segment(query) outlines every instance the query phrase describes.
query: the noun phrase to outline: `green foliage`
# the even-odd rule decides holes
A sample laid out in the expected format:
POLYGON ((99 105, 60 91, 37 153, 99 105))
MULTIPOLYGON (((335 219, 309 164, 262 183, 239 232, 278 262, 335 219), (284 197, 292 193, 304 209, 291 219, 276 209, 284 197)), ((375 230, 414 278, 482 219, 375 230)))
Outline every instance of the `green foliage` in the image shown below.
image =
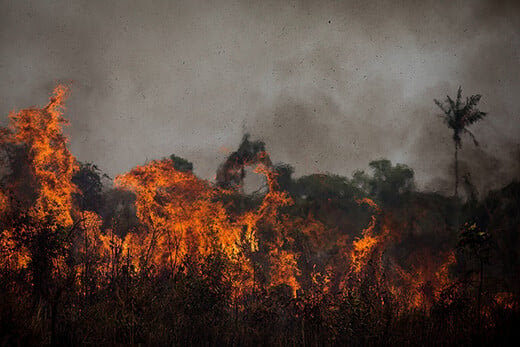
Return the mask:
POLYGON ((314 174, 301 177, 296 183, 298 195, 309 199, 320 199, 324 200, 331 199, 352 199, 361 193, 361 191, 351 184, 348 178, 333 174, 314 174))
POLYGON ((402 204, 403 200, 409 197, 409 195, 414 189, 414 173, 412 169, 403 164, 392 165, 390 161, 386 159, 372 161, 369 165, 373 173, 371 177, 362 171, 356 171, 353 175, 352 183, 367 194, 385 205, 394 206, 402 204))

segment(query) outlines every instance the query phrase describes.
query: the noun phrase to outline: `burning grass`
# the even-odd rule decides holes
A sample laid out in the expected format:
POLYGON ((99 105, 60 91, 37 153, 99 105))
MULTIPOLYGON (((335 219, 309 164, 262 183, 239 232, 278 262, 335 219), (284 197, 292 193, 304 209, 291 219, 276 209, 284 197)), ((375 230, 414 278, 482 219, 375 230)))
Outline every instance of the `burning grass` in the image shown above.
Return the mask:
MULTIPOLYGON (((217 185, 194 176, 189 162, 177 157, 153 161, 116 177, 114 187, 103 183, 96 166, 79 164, 69 150, 62 130, 66 122, 62 115, 68 88, 57 86, 47 106, 11 113, 9 127, 1 129, 0 145, 3 168, 0 189, 0 255, 2 339, 7 343, 98 344, 301 344, 305 345, 338 344, 458 343, 497 342, 515 332, 511 327, 518 317, 518 257, 514 246, 518 244, 518 210, 500 219, 487 212, 456 200, 413 191, 413 172, 400 165, 404 184, 390 188, 387 181, 360 175, 351 180, 324 174, 293 180, 286 166, 273 165, 263 143, 249 141, 248 137, 218 170, 217 185), (250 195, 241 192, 246 167, 250 166, 267 180, 266 192, 250 195), (460 219, 479 221, 485 231, 474 224, 458 225, 460 219)), ((513 193, 513 200, 504 199, 510 208, 520 201, 513 193)), ((495 198, 495 210, 503 201, 495 198)))

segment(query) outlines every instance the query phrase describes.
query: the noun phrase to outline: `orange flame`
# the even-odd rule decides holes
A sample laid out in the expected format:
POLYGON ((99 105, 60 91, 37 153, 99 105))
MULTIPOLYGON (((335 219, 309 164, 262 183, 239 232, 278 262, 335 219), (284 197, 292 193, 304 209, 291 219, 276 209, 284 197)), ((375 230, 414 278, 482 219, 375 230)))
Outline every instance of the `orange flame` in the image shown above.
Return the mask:
POLYGON ((38 197, 30 212, 35 217, 40 220, 49 218, 55 221, 56 225, 67 227, 72 224, 71 210, 72 204, 71 193, 77 189, 71 180, 74 172, 77 168, 76 160, 67 147, 68 140, 62 131, 63 126, 69 123, 62 116, 64 108, 64 103, 69 91, 67 87, 59 84, 54 90, 48 105, 41 109, 33 108, 10 114, 12 134, 10 138, 13 142, 26 145, 28 150, 30 163, 39 186, 38 197))

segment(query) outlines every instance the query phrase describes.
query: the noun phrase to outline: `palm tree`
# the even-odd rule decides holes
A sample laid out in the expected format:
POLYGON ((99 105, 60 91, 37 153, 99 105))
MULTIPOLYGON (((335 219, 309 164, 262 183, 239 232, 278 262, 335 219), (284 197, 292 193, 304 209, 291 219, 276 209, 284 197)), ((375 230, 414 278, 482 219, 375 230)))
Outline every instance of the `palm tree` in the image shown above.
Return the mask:
POLYGON ((479 94, 467 97, 465 102, 462 101, 462 88, 459 86, 456 99, 455 101, 448 95, 444 104, 436 99, 434 101, 438 107, 445 113, 441 116, 449 128, 453 130, 453 137, 455 148, 455 197, 458 197, 458 185, 459 181, 458 172, 458 150, 462 147, 461 136, 463 134, 468 134, 472 139, 475 145, 479 145, 473 133, 467 129, 467 127, 485 117, 487 113, 481 111, 476 107, 481 98, 479 94))

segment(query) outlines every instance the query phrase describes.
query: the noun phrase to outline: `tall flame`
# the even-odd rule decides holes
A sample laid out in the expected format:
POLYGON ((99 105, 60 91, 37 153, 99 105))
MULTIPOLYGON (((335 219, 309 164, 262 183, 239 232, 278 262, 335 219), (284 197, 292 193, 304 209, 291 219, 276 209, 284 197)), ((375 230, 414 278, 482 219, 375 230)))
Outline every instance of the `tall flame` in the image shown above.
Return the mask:
POLYGON ((68 139, 63 133, 63 126, 69 124, 62 116, 64 108, 64 103, 70 90, 65 86, 59 84, 54 90, 49 103, 41 109, 33 108, 22 110, 17 113, 12 112, 10 116, 12 133, 9 139, 14 143, 26 145, 28 151, 30 164, 38 183, 38 196, 30 212, 36 218, 40 220, 50 219, 60 226, 68 227, 72 224, 71 210, 72 204, 71 194, 76 188, 72 181, 72 177, 77 167, 76 160, 67 147, 68 139))

